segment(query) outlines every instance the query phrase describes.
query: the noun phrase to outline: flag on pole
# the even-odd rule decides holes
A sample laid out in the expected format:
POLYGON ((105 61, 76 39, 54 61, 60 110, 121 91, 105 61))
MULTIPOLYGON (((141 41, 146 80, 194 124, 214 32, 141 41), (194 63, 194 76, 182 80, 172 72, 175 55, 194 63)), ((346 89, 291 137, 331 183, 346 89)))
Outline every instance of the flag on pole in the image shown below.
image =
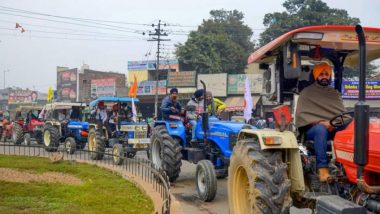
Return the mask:
POLYGON ((128 97, 136 98, 137 94, 137 83, 136 76, 134 76, 134 81, 128 93, 128 97))
POLYGON ((49 86, 48 91, 47 100, 48 102, 52 102, 53 98, 54 98, 54 94, 53 90, 51 86, 49 86))
POLYGON ((251 118, 252 116, 253 103, 252 99, 250 86, 250 82, 249 78, 246 78, 245 83, 244 103, 244 117, 247 123, 251 118))
POLYGON ((132 99, 132 115, 133 113, 132 120, 135 122, 137 122, 137 113, 136 108, 133 97, 132 99))

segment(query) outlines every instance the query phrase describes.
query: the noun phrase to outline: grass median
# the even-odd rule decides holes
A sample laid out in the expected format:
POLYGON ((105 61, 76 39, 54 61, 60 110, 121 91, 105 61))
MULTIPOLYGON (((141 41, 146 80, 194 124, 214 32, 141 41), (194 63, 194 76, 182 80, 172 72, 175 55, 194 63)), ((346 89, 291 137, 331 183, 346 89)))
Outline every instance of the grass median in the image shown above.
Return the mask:
POLYGON ((65 161, 57 164, 52 164, 48 159, 43 158, 12 156, 6 156, 0 155, 0 168, 4 177, 0 181, 0 212, 3 213, 153 213, 153 204, 150 198, 132 183, 127 181, 120 176, 96 166, 65 161))

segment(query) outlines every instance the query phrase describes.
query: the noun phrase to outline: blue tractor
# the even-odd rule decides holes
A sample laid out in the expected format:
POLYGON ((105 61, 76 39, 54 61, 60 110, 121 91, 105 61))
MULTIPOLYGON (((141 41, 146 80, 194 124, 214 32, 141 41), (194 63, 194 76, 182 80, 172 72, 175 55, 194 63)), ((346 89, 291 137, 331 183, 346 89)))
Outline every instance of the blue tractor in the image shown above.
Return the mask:
MULTIPOLYGON (((217 178, 223 178, 227 177, 229 162, 230 157, 238 135, 241 129, 256 129, 253 126, 243 123, 227 121, 222 121, 214 116, 209 116, 205 106, 203 112, 198 119, 196 127, 191 127, 196 129, 196 133, 197 143, 190 143, 191 139, 191 131, 183 119, 172 117, 173 120, 161 121, 155 121, 151 136, 150 159, 155 164, 166 172, 171 182, 174 182, 178 177, 181 170, 182 160, 188 161, 197 165, 196 170, 196 185, 199 198, 204 201, 211 201, 215 198, 217 187, 217 178)), ((206 91, 205 84, 201 81, 204 87, 204 91, 206 91)))
POLYGON ((53 152, 58 150, 60 143, 64 143, 65 150, 70 154, 74 153, 76 149, 84 149, 87 142, 87 139, 89 127, 89 123, 81 121, 81 110, 87 106, 82 103, 63 103, 57 102, 55 103, 48 104, 43 108, 46 110, 45 119, 45 123, 43 129, 43 139, 45 150, 53 152))
MULTIPOLYGON (((90 129, 88 139, 88 146, 90 151, 92 151, 91 155, 91 159, 98 160, 102 159, 106 148, 112 148, 113 158, 114 164, 121 165, 125 157, 132 158, 135 156, 137 151, 147 151, 149 147, 150 141, 148 134, 148 124, 144 121, 138 121, 137 117, 135 122, 131 117, 133 116, 131 107, 132 105, 132 98, 128 97, 110 97, 106 96, 104 97, 100 97, 89 103, 90 108, 96 108, 99 102, 103 102, 107 110, 116 105, 117 107, 118 116, 115 125, 114 130, 109 130, 106 126, 111 124, 102 124, 93 113, 90 119, 90 129)), ((135 104, 139 102, 138 98, 133 98, 133 103, 135 104)))

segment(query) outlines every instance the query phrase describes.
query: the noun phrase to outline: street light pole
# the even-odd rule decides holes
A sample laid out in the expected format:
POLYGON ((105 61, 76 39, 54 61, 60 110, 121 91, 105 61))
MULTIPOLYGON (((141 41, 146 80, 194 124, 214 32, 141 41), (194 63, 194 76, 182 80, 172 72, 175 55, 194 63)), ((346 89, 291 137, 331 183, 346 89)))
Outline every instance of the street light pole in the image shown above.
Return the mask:
POLYGON ((4 75, 4 90, 6 88, 5 75, 6 72, 10 72, 8 68, 7 70, 5 70, 3 71, 4 75))

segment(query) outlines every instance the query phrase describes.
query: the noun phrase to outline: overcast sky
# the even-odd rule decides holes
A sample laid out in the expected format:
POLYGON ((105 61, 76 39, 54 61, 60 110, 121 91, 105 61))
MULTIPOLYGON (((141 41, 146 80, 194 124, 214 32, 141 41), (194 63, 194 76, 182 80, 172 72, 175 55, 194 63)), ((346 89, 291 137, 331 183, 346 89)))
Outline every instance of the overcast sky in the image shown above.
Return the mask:
MULTIPOLYGON (((56 66, 67 66, 71 68, 79 67, 84 63, 88 64, 91 69, 107 71, 127 72, 127 61, 155 59, 156 43, 147 41, 148 37, 141 34, 153 29, 150 24, 157 24, 159 19, 168 24, 164 29, 168 30, 170 42, 164 42, 164 56, 171 57, 174 49, 174 44, 186 41, 187 33, 201 23, 203 19, 209 18, 209 11, 213 9, 239 10, 245 14, 244 22, 254 30, 254 36, 256 40, 264 27, 262 21, 265 14, 276 11, 284 11, 281 0, 266 0, 262 1, 252 0, 165 0, 158 1, 150 0, 20 0, 0 0, 0 88, 3 88, 3 80, 4 70, 10 70, 6 73, 6 86, 17 86, 46 92, 49 86, 55 87, 56 81, 56 66), (81 21, 45 16, 38 16, 29 12, 35 12, 67 17, 114 21, 105 23, 101 26, 95 24, 93 20, 81 21), (17 21, 26 31, 21 33, 20 28, 14 29, 17 21), (12 11, 4 7, 25 10, 21 13, 12 11)), ((376 0, 324 0, 330 7, 346 9, 351 16, 358 17, 363 25, 368 26, 380 27, 380 19, 379 15, 380 1, 376 0)))

